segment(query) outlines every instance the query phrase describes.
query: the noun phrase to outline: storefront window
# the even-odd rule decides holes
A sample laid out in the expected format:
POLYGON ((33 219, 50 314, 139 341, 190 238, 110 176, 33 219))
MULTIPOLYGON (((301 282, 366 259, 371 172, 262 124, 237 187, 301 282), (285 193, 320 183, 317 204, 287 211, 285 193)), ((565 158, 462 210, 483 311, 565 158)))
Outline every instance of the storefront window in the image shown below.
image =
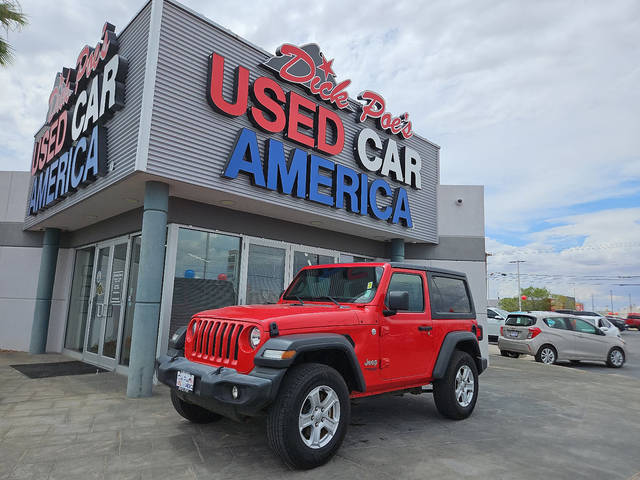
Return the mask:
POLYGON ((249 248, 246 299, 246 304, 256 304, 275 303, 282 292, 284 287, 285 264, 286 250, 283 248, 272 247, 263 245, 251 244, 249 248))
POLYGON ((240 237, 205 232, 183 228, 179 230, 171 316, 169 334, 173 334, 178 327, 187 325, 193 314, 202 311, 236 304, 238 288, 240 261, 240 251, 241 241, 240 237))
POLYGON ((375 259, 365 257, 357 256, 346 254, 341 254, 340 257, 340 262, 343 263, 352 263, 373 262, 374 260, 375 259))
POLYGON ((307 266, 329 264, 335 263, 334 257, 329 255, 324 255, 306 252, 298 251, 294 251, 294 262, 293 275, 295 276, 301 268, 307 266))
POLYGON ((127 284, 127 292, 124 322, 124 328, 122 338, 122 344, 120 358, 120 365, 129 365, 133 324, 137 286, 140 257, 141 236, 133 238, 128 279, 127 284))
POLYGON ((68 318, 65 339, 65 348, 71 350, 81 352, 83 348, 87 315, 91 290, 91 282, 93 267, 95 249, 92 247, 76 250, 75 262, 69 307, 68 318))

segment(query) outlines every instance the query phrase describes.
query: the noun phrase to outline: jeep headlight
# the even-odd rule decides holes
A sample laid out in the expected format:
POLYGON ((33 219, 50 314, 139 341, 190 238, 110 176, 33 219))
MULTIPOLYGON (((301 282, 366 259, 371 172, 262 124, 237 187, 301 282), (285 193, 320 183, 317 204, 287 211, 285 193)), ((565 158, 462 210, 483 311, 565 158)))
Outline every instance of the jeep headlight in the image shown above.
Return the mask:
POLYGON ((255 349, 259 344, 261 338, 261 334, 260 330, 256 327, 255 327, 251 330, 249 338, 251 347, 255 349))

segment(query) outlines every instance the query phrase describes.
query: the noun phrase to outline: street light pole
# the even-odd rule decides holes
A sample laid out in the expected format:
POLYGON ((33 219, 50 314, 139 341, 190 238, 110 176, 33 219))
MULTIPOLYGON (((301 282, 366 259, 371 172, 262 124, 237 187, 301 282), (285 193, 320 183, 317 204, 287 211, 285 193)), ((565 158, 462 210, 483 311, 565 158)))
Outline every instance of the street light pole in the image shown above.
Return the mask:
POLYGON ((612 294, 612 290, 610 290, 610 296, 611 310, 612 315, 614 311, 613 306, 612 294))
POLYGON ((521 260, 517 260, 515 261, 511 261, 508 263, 515 263, 517 267, 517 277, 518 297, 519 311, 522 311, 522 300, 521 296, 520 275, 520 266, 519 268, 520 263, 524 263, 526 262, 521 260))

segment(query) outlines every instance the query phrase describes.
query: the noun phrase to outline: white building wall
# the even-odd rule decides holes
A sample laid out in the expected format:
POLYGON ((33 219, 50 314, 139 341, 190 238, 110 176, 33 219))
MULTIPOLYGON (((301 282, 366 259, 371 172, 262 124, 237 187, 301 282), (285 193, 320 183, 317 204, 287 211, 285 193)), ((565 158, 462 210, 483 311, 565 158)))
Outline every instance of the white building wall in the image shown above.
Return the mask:
MULTIPOLYGON (((439 185, 438 190, 438 228, 440 237, 455 237, 480 238, 484 239, 485 235, 484 224, 484 186, 454 185, 439 185)), ((466 260, 456 260, 453 254, 449 260, 427 260, 426 265, 441 268, 465 272, 467 274, 475 306, 478 322, 487 332, 487 320, 486 311, 487 305, 486 272, 486 259, 470 261, 466 260)), ((486 332, 481 347, 483 357, 488 358, 488 342, 486 332)))
MULTIPOLYGON (((2 245, 0 241, 0 349, 22 351, 28 351, 32 326, 42 250, 39 246, 2 245)), ((21 230, 31 178, 30 172, 0 172, 0 230, 0 234, 7 233, 11 230, 15 232, 17 225, 21 230)), ((52 297, 51 316, 48 335, 47 352, 60 352, 62 348, 67 309, 71 270, 73 265, 73 251, 69 249, 59 249, 57 271, 52 297)), ((0 239, 9 236, 0 235, 0 239)))
POLYGON ((41 254, 41 248, 27 247, 15 247, 1 246, 0 252, 0 349, 24 351, 28 351, 35 301, 41 254))

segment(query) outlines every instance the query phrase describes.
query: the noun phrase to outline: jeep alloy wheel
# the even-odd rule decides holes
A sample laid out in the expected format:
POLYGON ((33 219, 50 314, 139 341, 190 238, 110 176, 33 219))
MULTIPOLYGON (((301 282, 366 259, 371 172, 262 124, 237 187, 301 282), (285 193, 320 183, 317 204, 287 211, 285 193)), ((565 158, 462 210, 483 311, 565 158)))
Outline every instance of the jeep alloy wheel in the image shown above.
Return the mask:
POLYGON ((309 447, 315 449, 319 449, 329 443, 336 433, 340 419, 340 403, 337 395, 333 389, 324 385, 315 388, 308 394, 300 410, 299 418, 298 422, 300 435, 304 443, 309 447))
POLYGON ((269 409, 267 420, 267 435, 270 446, 286 464, 293 468, 304 469, 314 468, 327 462, 338 450, 346 433, 350 417, 349 391, 344 379, 335 369, 323 364, 308 363, 295 366, 290 369, 283 380, 276 400, 269 409))
POLYGON ((475 389, 475 384, 473 374, 469 366, 463 364, 459 369, 455 381, 455 388, 456 400, 461 407, 467 407, 472 401, 475 389))

